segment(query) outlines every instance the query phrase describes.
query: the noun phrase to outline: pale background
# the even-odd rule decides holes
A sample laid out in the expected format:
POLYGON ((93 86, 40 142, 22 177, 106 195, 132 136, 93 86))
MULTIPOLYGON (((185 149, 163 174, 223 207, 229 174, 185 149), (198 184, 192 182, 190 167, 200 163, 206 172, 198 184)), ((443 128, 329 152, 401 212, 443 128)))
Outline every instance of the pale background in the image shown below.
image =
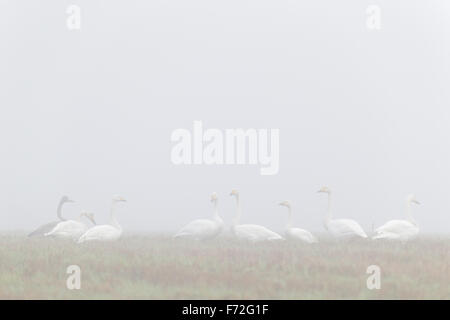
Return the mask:
POLYGON ((241 191, 243 210, 242 222, 259 223, 280 232, 287 216, 286 210, 275 205, 281 200, 291 200, 296 214, 296 224, 316 232, 323 231, 322 222, 326 208, 326 197, 314 193, 323 185, 329 185, 335 192, 335 216, 356 219, 367 231, 391 218, 403 218, 404 195, 413 192, 422 204, 412 211, 424 233, 450 233, 450 93, 448 89, 450 78, 450 3, 446 1, 322 1, 244 0, 210 1, 203 0, 137 1, 9 1, 1 0, 0 8, 0 231, 30 230, 55 218, 56 205, 61 195, 67 194, 78 202, 65 207, 65 217, 75 217, 81 209, 94 210, 99 223, 107 222, 111 195, 122 194, 129 202, 120 208, 118 218, 126 232, 172 232, 194 218, 208 217, 212 211, 209 196, 212 191, 218 191, 221 216, 230 224, 236 206, 228 194, 234 187, 241 191), (192 120, 202 120, 205 128, 280 128, 280 170, 277 176, 259 176, 259 166, 173 166, 170 160, 170 133, 177 128, 192 128, 192 120), (66 27, 66 7, 75 3, 83 9, 81 31, 69 31, 66 27), (366 29, 366 7, 372 4, 378 4, 382 11, 380 32, 366 29))

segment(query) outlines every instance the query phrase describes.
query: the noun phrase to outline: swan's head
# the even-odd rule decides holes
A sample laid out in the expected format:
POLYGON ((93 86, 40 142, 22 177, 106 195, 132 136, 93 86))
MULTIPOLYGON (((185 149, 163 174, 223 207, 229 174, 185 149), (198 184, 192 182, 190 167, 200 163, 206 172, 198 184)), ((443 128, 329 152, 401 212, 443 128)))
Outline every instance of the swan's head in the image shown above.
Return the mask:
POLYGON ((418 204, 419 206, 420 202, 417 200, 416 199, 414 194, 409 194, 411 195, 408 195, 406 199, 408 201, 406 202, 418 204))
POLYGON ((72 200, 68 197, 68 196, 64 195, 61 200, 61 202, 76 202, 72 200))
POLYGON ((291 207, 289 202, 287 201, 283 201, 279 203, 280 206, 284 206, 290 208, 291 207))
POLYGON ((239 192, 237 190, 233 189, 230 194, 230 196, 238 196, 239 194, 239 192))
POLYGON ((218 196, 216 192, 213 192, 211 195, 211 202, 214 202, 218 200, 218 196))
POLYGON ((115 195, 112 200, 115 202, 126 202, 126 199, 124 197, 117 195, 115 195))
POLYGON ((318 189, 318 193, 325 193, 330 194, 331 192, 331 190, 327 187, 326 186, 322 187, 319 191, 318 189))
POLYGON ((90 220, 93 224, 96 224, 96 222, 94 218, 94 213, 86 211, 87 210, 83 210, 80 214, 80 218, 84 216, 90 220))

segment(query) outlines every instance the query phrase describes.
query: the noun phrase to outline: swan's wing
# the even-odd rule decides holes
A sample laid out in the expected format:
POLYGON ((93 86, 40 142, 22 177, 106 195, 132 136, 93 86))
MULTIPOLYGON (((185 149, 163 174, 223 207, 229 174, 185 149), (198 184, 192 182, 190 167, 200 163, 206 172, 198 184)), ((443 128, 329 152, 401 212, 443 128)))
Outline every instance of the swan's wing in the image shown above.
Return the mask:
POLYGON ((238 225, 233 228, 235 235, 240 239, 245 239, 254 242, 258 240, 256 234, 252 232, 252 229, 248 226, 250 225, 238 225))
POLYGON ((174 237, 193 236, 204 236, 214 232, 215 228, 216 228, 216 224, 214 221, 206 219, 199 219, 193 221, 189 223, 181 229, 178 233, 174 235, 174 237))
POLYGON ((391 220, 386 223, 375 230, 376 234, 383 233, 389 233, 400 234, 405 233, 414 232, 417 228, 414 224, 406 220, 391 220))
POLYGON ((362 228, 356 221, 349 219, 337 219, 335 220, 331 220, 328 226, 331 232, 339 236, 352 236, 356 235, 364 238, 368 238, 366 234, 362 228))
POLYGON ((47 233, 51 231, 60 221, 54 221, 52 222, 51 222, 41 226, 29 234, 28 233, 28 237, 34 237, 43 236, 47 233))
POLYGON ((82 235, 81 236, 78 241, 79 243, 87 241, 95 241, 93 240, 106 241, 115 240, 119 238, 121 234, 120 230, 110 225, 99 225, 101 226, 96 226, 91 228, 88 230, 82 235))
POLYGON ((386 232, 381 232, 372 237, 372 239, 390 239, 395 240, 400 239, 400 235, 396 233, 386 232))
POLYGON ((240 225, 236 226, 236 230, 241 236, 242 237, 252 241, 276 240, 282 240, 283 238, 278 234, 260 225, 247 224, 245 225, 240 225))
POLYGON ((55 235, 59 235, 59 234, 64 236, 73 235, 77 236, 76 235, 84 232, 85 228, 84 224, 80 222, 72 220, 68 220, 68 221, 59 222, 51 231, 46 234, 46 236, 55 235))
POLYGON ((297 228, 291 228, 287 230, 287 232, 291 238, 303 241, 308 243, 312 243, 317 242, 317 239, 308 231, 303 229, 297 228))

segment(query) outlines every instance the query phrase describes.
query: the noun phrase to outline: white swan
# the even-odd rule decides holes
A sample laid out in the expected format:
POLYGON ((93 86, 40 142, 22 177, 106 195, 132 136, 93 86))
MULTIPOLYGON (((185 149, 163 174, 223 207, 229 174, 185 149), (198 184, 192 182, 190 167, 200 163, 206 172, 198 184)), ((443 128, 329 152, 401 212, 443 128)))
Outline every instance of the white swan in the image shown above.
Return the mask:
POLYGON ((395 240, 406 241, 415 237, 419 232, 419 228, 417 222, 413 218, 411 214, 411 203, 420 204, 415 198, 414 194, 409 194, 406 199, 406 212, 407 220, 393 220, 389 221, 380 227, 375 230, 375 236, 373 236, 373 239, 386 239, 395 240))
POLYGON ((236 216, 233 221, 233 224, 231 229, 233 233, 238 239, 251 241, 252 242, 256 242, 270 240, 283 240, 283 238, 278 234, 260 225, 248 224, 239 225, 241 213, 239 193, 233 189, 230 195, 236 197, 237 203, 237 209, 236 216))
POLYGON ((70 197, 66 196, 62 196, 58 204, 57 211, 57 216, 59 220, 60 221, 54 221, 41 226, 34 231, 29 234, 28 233, 28 237, 41 237, 45 236, 45 234, 51 231, 56 225, 62 221, 66 221, 66 220, 62 215, 62 208, 65 203, 73 203, 74 201, 68 198, 70 197))
POLYGON ((214 214, 213 219, 201 219, 195 220, 191 222, 182 228, 178 233, 174 235, 175 238, 182 237, 187 237, 192 238, 198 240, 202 240, 211 239, 219 235, 222 231, 224 226, 224 222, 220 217, 218 213, 218 198, 215 192, 211 196, 211 200, 214 204, 214 214))
POLYGON ((92 228, 88 230, 79 238, 78 243, 81 243, 89 241, 114 241, 120 238, 122 233, 122 229, 116 219, 114 210, 117 203, 127 201, 122 197, 117 195, 113 197, 111 205, 111 223, 108 225, 99 225, 92 228))
POLYGON ((292 209, 290 204, 288 201, 284 201, 278 204, 282 206, 288 207, 289 215, 288 221, 286 225, 285 235, 287 239, 291 240, 300 241, 308 243, 313 243, 317 242, 317 239, 308 231, 300 228, 296 228, 292 227, 292 209))
POLYGON ((366 234, 362 228, 356 221, 349 219, 332 219, 331 202, 331 190, 327 187, 323 187, 317 192, 328 193, 328 207, 327 214, 326 218, 324 222, 325 227, 331 235, 338 238, 357 237, 367 238, 366 234))
POLYGON ((80 221, 72 220, 64 221, 60 222, 49 232, 45 234, 46 237, 50 237, 66 239, 77 240, 88 228, 82 221, 81 223, 81 218, 84 216, 90 220, 95 226, 94 214, 86 211, 82 211, 80 215, 80 221))

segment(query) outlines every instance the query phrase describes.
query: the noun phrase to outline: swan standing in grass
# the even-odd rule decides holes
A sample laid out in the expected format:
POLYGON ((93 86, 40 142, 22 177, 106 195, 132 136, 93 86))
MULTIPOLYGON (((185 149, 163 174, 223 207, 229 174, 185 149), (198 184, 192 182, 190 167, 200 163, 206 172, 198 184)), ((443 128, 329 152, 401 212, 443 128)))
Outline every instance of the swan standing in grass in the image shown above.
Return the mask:
POLYGON ((94 214, 86 211, 82 211, 80 215, 80 221, 73 220, 69 220, 60 222, 49 232, 44 235, 47 237, 51 237, 65 239, 78 240, 81 235, 88 230, 88 226, 81 222, 81 219, 83 216, 87 218, 95 225, 96 223, 94 219, 94 214))
POLYGON ((239 225, 241 214, 240 200, 238 191, 232 190, 230 195, 236 197, 237 205, 237 209, 236 216, 233 221, 233 224, 231 229, 233 233, 238 239, 252 241, 250 242, 255 242, 271 240, 283 240, 283 238, 278 234, 260 225, 248 224, 239 225))
POLYGON ((198 240, 202 240, 211 239, 217 236, 222 232, 224 225, 223 221, 219 215, 218 210, 218 195, 214 192, 211 196, 211 200, 214 204, 214 215, 212 219, 201 219, 195 220, 191 222, 182 228, 174 237, 176 238, 181 237, 185 237, 192 238, 198 240))
POLYGON ((375 230, 375 236, 373 236, 373 239, 382 239, 399 240, 404 242, 415 237, 419 232, 419 228, 417 222, 413 218, 411 212, 411 203, 420 204, 415 198, 414 194, 409 194, 406 199, 406 212, 407 220, 393 220, 389 221, 380 227, 375 230))
POLYGON ((327 215, 324 223, 325 227, 332 236, 339 238, 359 237, 363 238, 367 238, 366 234, 362 228, 356 221, 349 219, 333 219, 332 215, 331 206, 331 190, 327 187, 323 187, 317 192, 322 193, 328 193, 328 206, 327 215))
POLYGON ((296 228, 292 227, 292 209, 290 204, 288 201, 284 201, 278 204, 281 206, 284 206, 288 208, 289 214, 288 221, 286 226, 285 235, 288 240, 302 241, 308 243, 313 243, 317 242, 317 239, 308 231, 300 228, 296 228))
POLYGON ((68 198, 70 197, 66 196, 62 196, 59 202, 57 209, 57 216, 59 220, 60 221, 54 221, 41 226, 34 231, 29 234, 28 233, 28 237, 41 237, 45 236, 45 234, 51 231, 56 225, 62 221, 66 221, 66 220, 62 215, 62 208, 65 203, 73 203, 74 201, 68 198))
POLYGON ((114 241, 120 238, 122 232, 122 228, 117 221, 115 217, 115 208, 117 203, 127 201, 122 197, 117 195, 113 197, 111 205, 111 221, 109 225, 99 225, 92 228, 88 230, 79 238, 78 243, 81 243, 89 241, 114 241))

